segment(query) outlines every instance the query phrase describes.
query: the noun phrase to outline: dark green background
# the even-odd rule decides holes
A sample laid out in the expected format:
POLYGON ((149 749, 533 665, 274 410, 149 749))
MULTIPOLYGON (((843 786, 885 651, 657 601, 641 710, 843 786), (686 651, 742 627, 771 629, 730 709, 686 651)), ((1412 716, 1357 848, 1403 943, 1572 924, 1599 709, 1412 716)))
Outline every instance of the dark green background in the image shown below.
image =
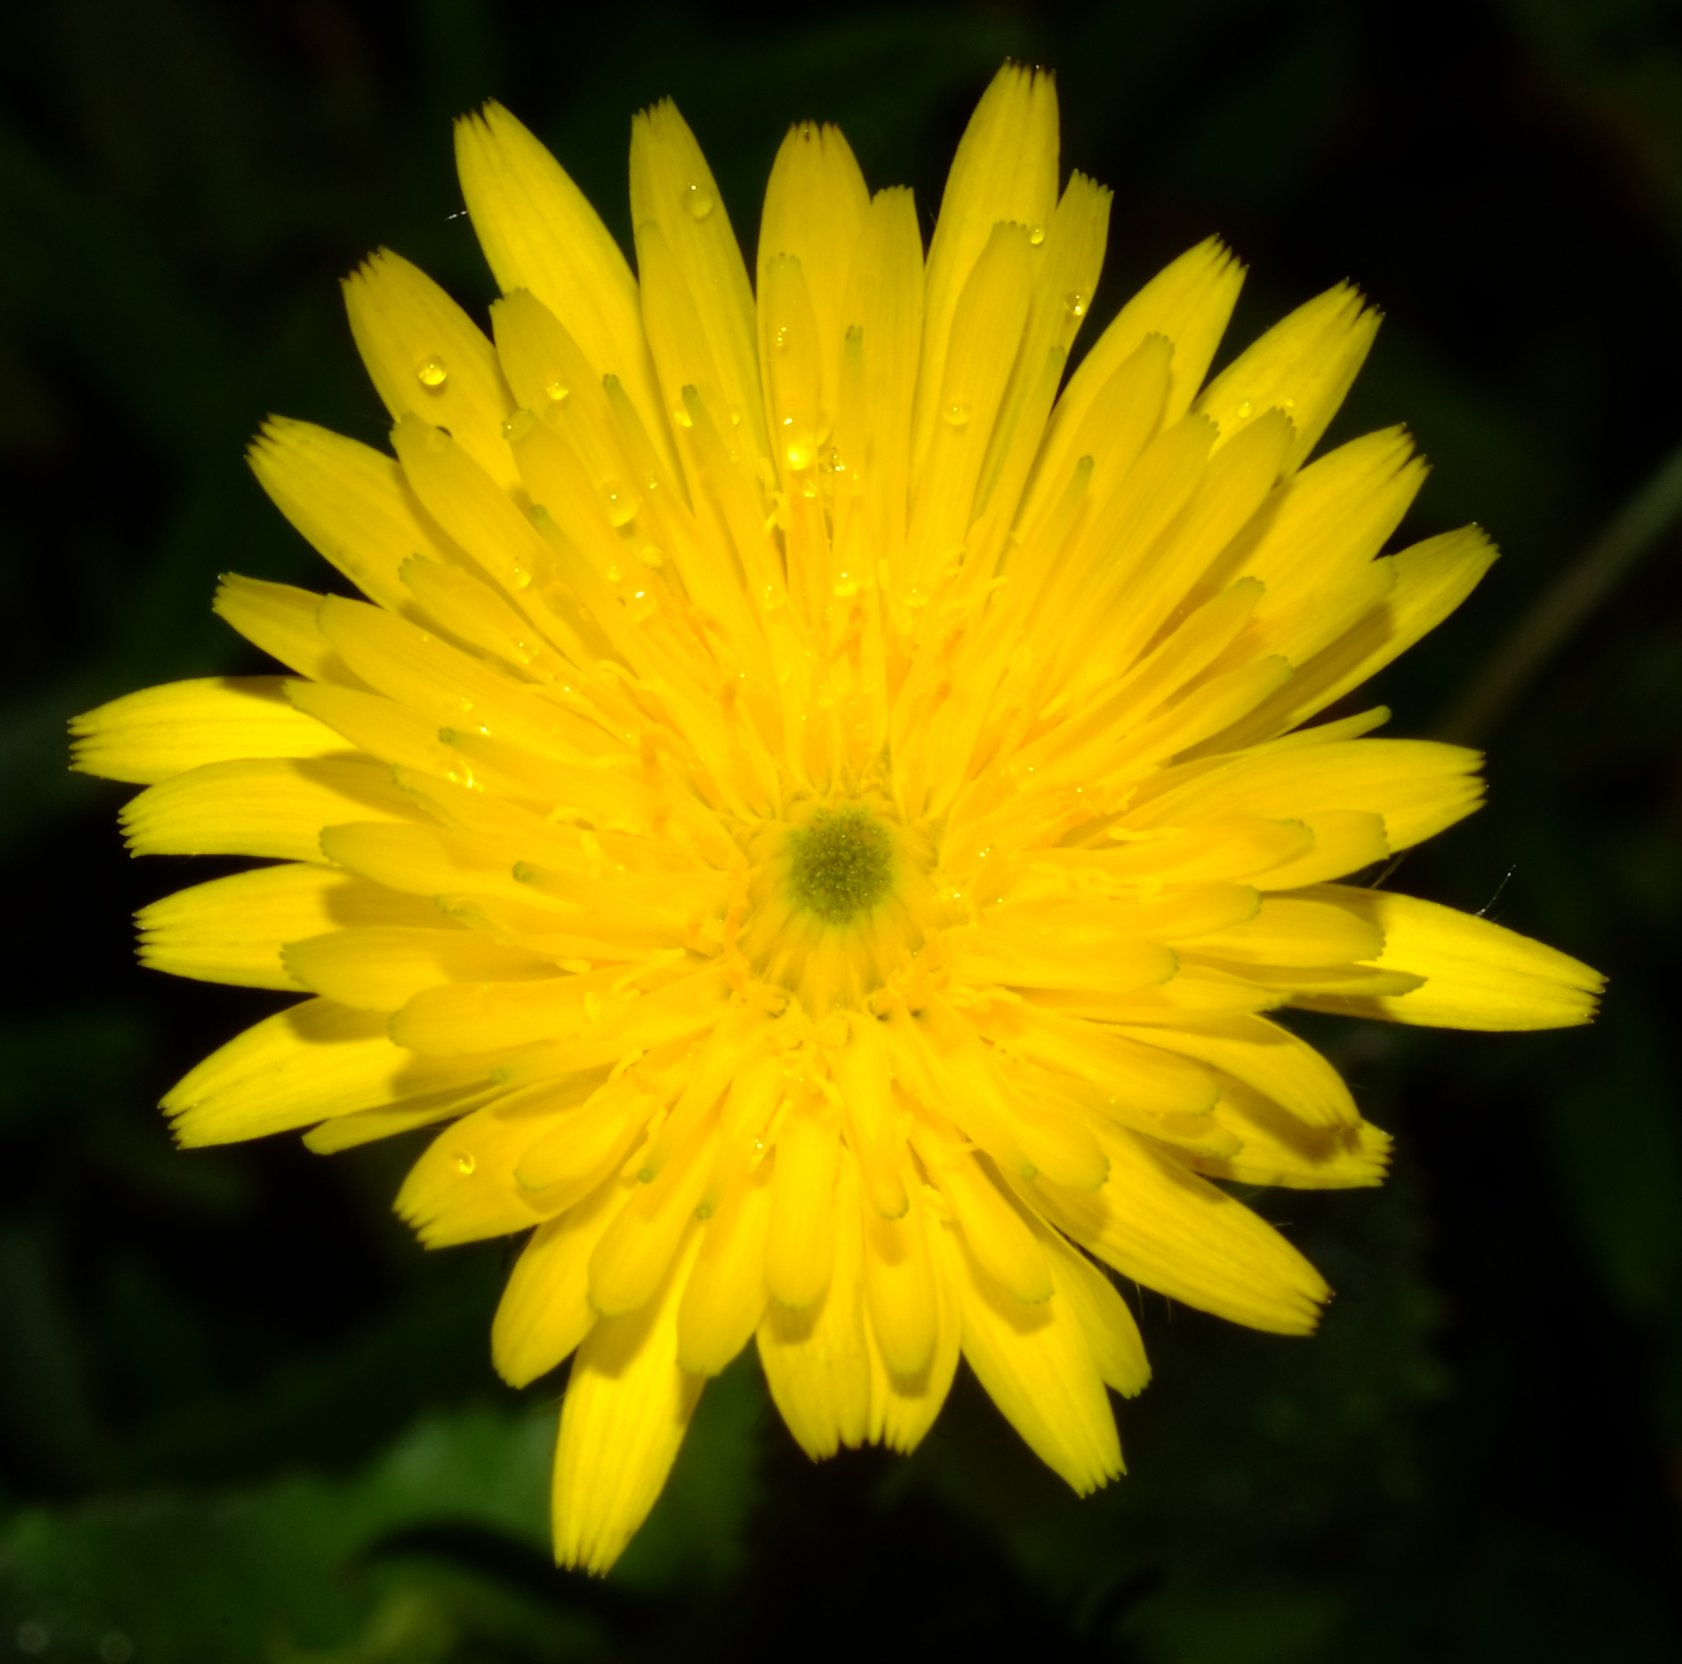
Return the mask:
POLYGON ((1681 477, 1648 488, 1682 438, 1682 56, 1675 8, 1649 0, 1516 0, 1400 5, 1173 0, 1033 16, 1029 5, 792 9, 730 30, 677 6, 216 4, 72 2, 10 9, 0 72, 0 417, 7 453, 3 510, 5 949, 15 975, 0 1040, 0 1656, 201 1664, 632 1658, 992 1643, 1161 1664, 1673 1657, 1682 1466, 1682 1144, 1674 1088, 1682 620, 1666 586, 1682 552, 1681 477), (151 1104, 200 1054, 273 1006, 266 996, 173 982, 133 967, 125 915, 211 865, 125 859, 113 823, 121 791, 64 773, 63 718, 139 684, 257 665, 207 607, 220 570, 321 585, 326 576, 248 479, 240 447, 271 408, 379 441, 386 421, 352 354, 335 280, 378 241, 415 258, 478 312, 492 296, 452 180, 449 117, 494 93, 537 129, 624 234, 627 121, 637 104, 673 93, 711 154, 737 227, 751 239, 764 174, 787 122, 810 114, 842 122, 873 183, 912 182, 928 224, 952 144, 975 97, 1006 53, 1058 68, 1067 159, 1117 188, 1110 258, 1093 322, 1188 243, 1219 229, 1252 265, 1235 340, 1346 274, 1381 301, 1389 322, 1334 437, 1405 418, 1437 465, 1409 534, 1483 521, 1506 555, 1466 609, 1380 683, 1400 731, 1491 743, 1492 806, 1407 862, 1397 886, 1493 915, 1594 961, 1614 978, 1599 1027, 1531 1038, 1328 1028, 1327 1045, 1399 1152, 1383 1192, 1260 1197, 1339 1290, 1316 1341, 1261 1337, 1143 1298, 1157 1382, 1122 1414, 1131 1477, 1082 1504, 1039 1468, 968 1381, 914 1460, 864 1453, 811 1469, 767 1409, 751 1357, 710 1391, 665 1501, 605 1587, 548 1568, 546 1490, 555 1382, 516 1396, 492 1377, 485 1343, 506 1246, 421 1254, 388 1211, 406 1148, 312 1159, 292 1141, 178 1155, 151 1104))

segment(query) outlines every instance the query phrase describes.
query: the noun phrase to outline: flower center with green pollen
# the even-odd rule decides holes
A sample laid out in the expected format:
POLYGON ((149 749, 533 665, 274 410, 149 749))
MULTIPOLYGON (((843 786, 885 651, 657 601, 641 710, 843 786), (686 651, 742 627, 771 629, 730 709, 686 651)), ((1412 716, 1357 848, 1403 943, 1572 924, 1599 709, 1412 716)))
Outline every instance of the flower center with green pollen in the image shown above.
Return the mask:
POLYGON ((788 887, 792 899, 804 911, 828 925, 840 926, 854 921, 874 908, 890 890, 894 875, 894 851, 887 829, 863 808, 851 807, 838 811, 819 811, 807 825, 789 833, 788 887))
POLYGON ((875 792, 820 804, 809 798, 791 805, 787 818, 742 828, 742 847, 748 861, 739 898, 726 922, 723 951, 741 979, 793 994, 811 1017, 818 1018, 837 1006, 862 1010, 873 995, 911 963, 923 945, 932 909, 933 842, 926 829, 902 825, 886 795, 875 792))

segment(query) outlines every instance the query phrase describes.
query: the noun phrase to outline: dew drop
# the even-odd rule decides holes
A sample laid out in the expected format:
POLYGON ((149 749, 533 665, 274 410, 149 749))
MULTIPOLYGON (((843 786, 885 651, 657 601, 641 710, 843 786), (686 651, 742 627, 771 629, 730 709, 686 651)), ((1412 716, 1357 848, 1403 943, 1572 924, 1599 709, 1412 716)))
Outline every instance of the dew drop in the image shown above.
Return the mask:
POLYGON ((971 407, 966 403, 957 401, 946 405, 941 414, 947 424, 955 429, 960 429, 967 425, 971 418, 971 407))
POLYGON ((1294 411, 1296 404, 1296 399, 1287 396, 1280 400, 1280 408, 1287 413, 1294 411))
POLYGON ((1085 315, 1087 304, 1087 297, 1080 291, 1069 291, 1064 297, 1064 306, 1069 315, 1077 319, 1081 318, 1085 315))
POLYGON ((428 355, 419 362, 416 369, 416 377, 423 386, 436 391, 444 386, 448 378, 448 369, 443 359, 436 355, 428 355))
POLYGON ((471 713, 475 708, 473 700, 469 696, 463 695, 458 698, 459 708, 465 713, 471 713))
POLYGON ((636 515, 641 502, 633 489, 621 480, 609 479, 598 488, 611 524, 616 528, 626 526, 636 515))
POLYGON ((1249 399, 1244 399, 1237 406, 1235 412, 1236 418, 1241 421, 1246 420, 1253 414, 1254 406, 1253 401, 1249 399))
POLYGON ((691 217, 697 221, 705 220, 712 212, 715 205, 714 198, 704 186, 692 183, 685 188, 683 195, 684 204, 691 217))
POLYGON ((693 429, 693 418, 687 408, 680 406, 674 408, 671 413, 671 419, 675 426, 685 429, 693 429))
POLYGON ((558 404, 562 403, 570 396, 570 387, 559 379, 548 381, 545 388, 545 395, 552 402, 558 404))
POLYGON ((519 407, 510 413, 503 422, 501 431, 504 439, 515 444, 522 439, 530 432, 535 419, 530 409, 519 407))
POLYGON ((456 1155, 454 1159, 454 1164, 459 1173, 465 1176, 469 1176, 473 1174, 476 1168, 476 1159, 471 1153, 463 1152, 456 1155))
POLYGON ((1028 239, 1030 245, 1036 247, 1040 246, 1044 243, 1046 232, 1044 226, 1034 226, 1029 230, 1028 239))

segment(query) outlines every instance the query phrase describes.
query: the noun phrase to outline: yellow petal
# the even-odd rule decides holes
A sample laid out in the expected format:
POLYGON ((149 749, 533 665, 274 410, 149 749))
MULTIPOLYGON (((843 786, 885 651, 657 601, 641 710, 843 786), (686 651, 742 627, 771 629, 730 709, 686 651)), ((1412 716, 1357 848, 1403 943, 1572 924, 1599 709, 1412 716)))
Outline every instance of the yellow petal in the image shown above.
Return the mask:
POLYGON ((539 1081, 508 1098, 506 1112, 543 1115, 545 1127, 514 1163, 514 1179, 546 1213, 570 1207, 594 1194, 610 1177, 620 1172, 643 1139, 651 1122, 666 1111, 665 1100, 648 1089, 639 1069, 611 1075, 580 1102, 573 1087, 578 1080, 600 1081, 600 1070, 539 1081))
POLYGON ((1165 789, 1126 815, 1129 827, 1190 826, 1207 815, 1254 814, 1280 819, 1311 818, 1322 810, 1349 810, 1380 814, 1391 850, 1398 851, 1432 836, 1474 811, 1482 801, 1481 754, 1467 748, 1426 741, 1359 739, 1319 745, 1262 748, 1228 762, 1196 768, 1182 786, 1165 779, 1165 789))
POLYGON ((1126 1276, 1191 1305, 1248 1326, 1290 1335, 1311 1332, 1330 1291, 1313 1267, 1272 1228, 1230 1196, 1193 1174, 1181 1160, 1120 1129, 1104 1129, 1100 1135, 1112 1163, 1112 1178, 1102 1191, 1078 1194, 1040 1181, 1031 1194, 1050 1220, 1081 1245, 1126 1276))
POLYGON ((669 99, 640 112, 633 122, 631 153, 631 206, 642 277, 643 311, 669 410, 681 407, 681 389, 687 384, 720 398, 732 419, 739 417, 763 454, 768 454, 759 388, 754 300, 745 265, 718 188, 691 130, 669 99), (683 343, 680 357, 670 336, 661 339, 654 325, 675 307, 680 289, 699 326, 699 335, 683 343), (658 241, 670 259, 651 263, 644 254, 649 241, 658 241))
POLYGON ((1371 959, 1379 952, 1383 939, 1379 930, 1367 921, 1355 917, 1347 910, 1309 897, 1266 897, 1253 919, 1198 937, 1191 947, 1199 957, 1225 961, 1243 973, 1243 966, 1304 967, 1332 966, 1371 959))
POLYGON ((1488 920, 1422 900, 1383 891, 1326 886, 1312 893, 1350 912, 1382 933, 1384 945, 1375 964, 1426 978, 1415 992, 1370 998, 1335 996, 1300 1001, 1307 1006, 1413 1024, 1487 1030, 1537 1030, 1592 1022, 1605 978, 1583 963, 1488 920))
POLYGON ((1106 1167, 1102 1151, 1080 1118, 1054 1105, 1025 1099, 1002 1070, 998 1059, 961 1014, 932 1002, 918 1022, 896 1020, 883 1026, 901 1084, 988 1154, 1003 1172, 1029 1179, 1041 1171, 1075 1187, 1095 1188, 1104 1182, 1106 1167))
POLYGON ((934 1220, 929 1209, 919 1209, 918 1215, 930 1266, 934 1301, 934 1337, 928 1361, 920 1372, 908 1376, 888 1369, 873 1320, 864 1328, 871 1367, 871 1437, 904 1454, 916 1448, 934 1423, 952 1385, 961 1353, 961 1325, 957 1293, 958 1272, 955 1234, 934 1220))
POLYGON ((1238 1077, 1283 1105, 1312 1126, 1353 1125, 1359 1117, 1351 1095, 1335 1069, 1311 1046, 1282 1028, 1258 1016, 1236 1015, 1201 1020, 1194 1026, 1120 1030, 1136 1040, 1188 1056, 1238 1077))
POLYGON ((421 1059, 391 1043, 380 1015, 353 1011, 324 1000, 309 1000, 265 1019, 224 1045, 189 1072, 162 1100, 179 1143, 189 1146, 229 1142, 302 1127, 324 1119, 407 1099, 483 1085, 490 1067, 483 1058, 455 1058, 440 1063, 421 1059))
POLYGON ((410 820, 413 810, 381 764, 362 760, 299 761, 262 759, 207 764, 147 789, 125 806, 121 819, 131 851, 136 854, 230 854, 303 861, 320 860, 322 827, 349 820, 410 820))
POLYGON ((259 649, 291 669, 311 678, 354 684, 356 680, 342 664, 319 629, 317 614, 322 598, 318 593, 228 573, 222 578, 213 603, 214 612, 259 649))
POLYGON ((1164 411, 1165 422, 1177 421, 1189 408, 1200 387, 1235 304, 1244 276, 1244 267, 1218 238, 1210 237, 1174 261, 1131 298, 1091 348, 1058 404, 1053 427, 1053 443, 1082 422, 1103 385, 1149 336, 1158 336, 1172 344, 1172 361, 1164 411))
POLYGON ((799 1310, 772 1300, 757 1331, 758 1352, 772 1399, 797 1442, 815 1460, 832 1455, 843 1445, 854 1448, 867 1440, 872 1430, 872 1382, 861 1281, 862 1231, 855 1170, 845 1162, 838 1171, 835 1211, 836 1231, 832 1274, 821 1299, 799 1310))
POLYGON ((1099 1085, 1134 1107, 1155 1114, 1203 1114, 1213 1107, 1217 1093, 1208 1071, 1193 1062, 1126 1040, 1112 1031, 1019 1002, 998 1002, 980 1020, 991 1038, 1011 1051, 1082 1081, 1099 1085))
POLYGON ((932 1185, 961 1234, 969 1254, 1013 1300, 1030 1305, 1050 1299, 1053 1288, 1052 1273, 1039 1240, 1006 1191, 996 1171, 949 1136, 941 1136, 931 1123, 922 1123, 912 1135, 932 1185))
POLYGON ((1343 1188, 1375 1185, 1383 1181, 1392 1142, 1388 1135, 1364 1120, 1352 1126, 1310 1127, 1258 1092, 1231 1077, 1221 1077, 1221 1098, 1213 1117, 1241 1141, 1241 1149, 1229 1156, 1193 1156, 1195 1168, 1210 1177, 1247 1185, 1259 1184, 1303 1188, 1343 1188))
POLYGON ((1286 468, 1296 468, 1312 451, 1345 396, 1369 350, 1378 327, 1379 313, 1367 308, 1359 292, 1345 282, 1303 305, 1267 332, 1212 381, 1196 401, 1196 408, 1216 421, 1228 439, 1248 421, 1274 407, 1284 410, 1297 434, 1286 458, 1286 468))
POLYGON ((929 1226, 915 1201, 901 1218, 890 1220, 867 1208, 863 1218, 863 1260, 866 1306, 875 1343, 890 1376, 910 1378, 923 1374, 932 1363, 939 1333, 940 1301, 936 1268, 928 1241, 929 1226))
POLYGON ((289 706, 280 677, 227 678, 175 682, 126 695, 71 720, 73 767, 83 772, 138 784, 153 784, 205 764, 245 758, 313 758, 344 751, 343 741, 319 723, 289 706))
POLYGON ((857 357, 852 380, 843 375, 837 401, 836 443, 841 460, 862 480, 875 555, 892 570, 900 557, 906 531, 911 473, 911 431, 919 370, 924 310, 923 247, 911 191, 903 188, 889 188, 874 195, 861 232, 850 279, 845 315, 849 328, 857 331, 857 357))
POLYGON ((371 1109, 350 1112, 309 1129, 303 1136, 302 1144, 313 1154, 330 1155, 468 1114, 500 1094, 500 1087, 488 1085, 471 1087, 371 1109))
MULTIPOLYGON (((1405 430, 1394 428, 1365 435, 1331 451, 1278 486, 1265 508, 1223 553, 1206 580, 1207 585, 1223 584, 1240 574, 1257 577, 1266 588, 1265 615, 1301 609, 1313 617, 1324 610, 1328 588, 1359 578, 1401 521, 1429 471, 1405 430)), ((1380 567, 1381 596, 1391 585, 1390 569, 1380 567)))
POLYGON ((556 754, 558 734, 567 734, 568 714, 556 707, 522 698, 523 688, 476 656, 452 646, 415 625, 370 606, 338 597, 324 599, 318 617, 325 636, 357 674, 385 696, 439 724, 465 725, 471 715, 473 726, 514 744, 531 744, 542 754, 556 754))
POLYGON ((1300 815, 1292 822, 1310 833, 1313 842, 1299 853, 1257 874, 1252 882, 1263 891, 1290 889, 1341 877, 1387 858, 1394 852, 1383 816, 1369 811, 1345 810, 1322 810, 1307 816, 1300 815))
POLYGON ((1127 1304, 1110 1279, 1054 1231, 1045 1230, 1042 1237, 1056 1274, 1057 1298, 1068 1303, 1088 1345, 1099 1374, 1106 1386, 1127 1396, 1136 1396, 1149 1381, 1151 1373, 1138 1327, 1127 1304))
POLYGON ((513 403, 490 342, 446 292, 417 268, 389 250, 379 250, 344 281, 345 299, 353 336, 379 396, 395 420, 412 411, 429 423, 447 428, 504 491, 518 488, 518 476, 501 429, 513 403))
POLYGON ((263 489, 300 534, 369 598, 397 612, 413 613, 413 598, 401 581, 400 568, 417 551, 443 562, 459 559, 459 552, 439 528, 416 509, 412 494, 404 489, 402 470, 393 459, 365 445, 309 423, 272 417, 248 449, 247 460, 263 489))
POLYGON ((976 491, 1032 299, 1032 253, 1028 229, 1019 223, 995 226, 957 297, 951 318, 951 336, 937 381, 925 363, 918 397, 934 399, 937 417, 923 441, 913 475, 911 527, 902 578, 908 590, 926 591, 957 557, 974 514, 976 491))
POLYGON ((767 1236, 764 1275, 772 1297, 786 1306, 805 1309, 821 1296, 833 1270, 836 1238, 837 1178, 840 1150, 837 1126, 819 1099, 791 1103, 777 1140, 767 1236))
POLYGON ((173 975, 296 992, 302 987, 282 963, 282 945, 331 930, 365 926, 424 926, 438 919, 436 907, 327 867, 307 864, 288 864, 236 874, 197 885, 149 904, 137 914, 141 962, 173 975))
POLYGON ((502 291, 527 289, 566 325, 586 355, 596 381, 609 372, 621 379, 659 446, 668 471, 673 463, 643 330, 638 286, 627 261, 593 207, 548 151, 514 116, 494 101, 456 123, 456 156, 461 185, 473 227, 502 291))
POLYGON ((491 1328, 492 1359, 498 1372, 511 1386, 522 1387, 559 1364, 581 1342, 598 1318, 587 1297, 587 1266, 595 1244, 618 1210, 630 1184, 601 1184, 585 1201, 540 1225, 528 1241, 509 1276, 491 1328))
POLYGON ((300 984, 311 991, 357 1009, 394 1012, 421 989, 452 981, 511 981, 553 976, 556 967, 541 957, 455 927, 439 912, 431 928, 380 926, 339 929, 290 942, 282 952, 283 963, 300 984))
POLYGON ((706 1221, 701 1249, 680 1306, 678 1322, 678 1360, 684 1369, 699 1375, 715 1375, 722 1371, 752 1338, 765 1313, 769 1297, 765 1273, 765 1248, 772 1198, 769 1164, 738 1168, 719 1203, 706 1221))
POLYGON ((984 1389, 1034 1452, 1082 1496, 1122 1474, 1123 1466, 1114 1417, 1075 1302, 1058 1293, 1040 1305, 1024 1305, 995 1281, 973 1255, 960 1251, 959 1302, 962 1315, 962 1350, 984 1389))
POLYGON ((982 472, 976 507, 978 513, 998 499, 1002 530, 1015 516, 1023 484, 1043 441, 1045 426, 1077 332, 1091 310, 1103 257, 1112 193, 1077 171, 1073 174, 1048 226, 1037 241, 1030 229, 1030 247, 1034 252, 1032 305, 982 472))
POLYGON ((1038 69, 1007 63, 987 88, 962 136, 947 180, 928 258, 921 371, 911 452, 919 467, 939 422, 948 353, 958 336, 954 324, 960 298, 997 224, 1019 224, 1026 234, 1047 228, 1056 203, 1058 179, 1057 103, 1052 77, 1038 69))
POLYGON ((766 190, 758 243, 758 291, 763 308, 768 265, 778 256, 788 255, 800 264, 814 317, 817 337, 819 407, 833 416, 839 383, 842 342, 846 325, 858 321, 844 315, 855 249, 869 209, 869 192, 852 152, 841 132, 832 125, 801 122, 789 130, 774 160, 766 190))
MULTIPOLYGON (((521 593, 549 563, 547 548, 513 495, 451 431, 430 424, 422 417, 412 413, 401 416, 392 431, 392 443, 402 467, 403 479, 428 513, 504 592, 521 593)), ((511 470, 519 477, 512 450, 505 445, 511 470)))
POLYGON ((716 1123, 711 1118, 694 1130, 663 1171, 646 1180, 647 1166, 639 1174, 640 1183, 594 1250, 590 1264, 590 1296, 593 1306, 607 1318, 633 1311, 652 1299, 694 1221, 717 1144, 716 1123))
POLYGON ((1478 527, 1468 527, 1417 543, 1387 559, 1394 579, 1381 605, 1359 620, 1346 634, 1299 668, 1293 681, 1239 724, 1228 740, 1235 746, 1250 744, 1292 729, 1371 677, 1452 613, 1471 592, 1496 559, 1496 548, 1478 527))
MULTIPOLYGON (((429 1248, 453 1245, 522 1231, 546 1213, 539 1194, 517 1183, 514 1175, 523 1153, 543 1131, 544 1120, 508 1107, 513 1100, 506 1096, 474 1111, 441 1132, 412 1166, 396 1199, 395 1209, 429 1248)), ((596 1077, 582 1076, 561 1084, 553 1102, 559 1112, 586 1098, 596 1077)))
POLYGON ((677 1309, 699 1239, 694 1229, 658 1291, 638 1311, 600 1320, 586 1335, 575 1358, 562 1411, 553 1482, 552 1507, 556 1563, 600 1575, 610 1568, 658 1499, 702 1390, 702 1379, 681 1369, 676 1362, 677 1309))

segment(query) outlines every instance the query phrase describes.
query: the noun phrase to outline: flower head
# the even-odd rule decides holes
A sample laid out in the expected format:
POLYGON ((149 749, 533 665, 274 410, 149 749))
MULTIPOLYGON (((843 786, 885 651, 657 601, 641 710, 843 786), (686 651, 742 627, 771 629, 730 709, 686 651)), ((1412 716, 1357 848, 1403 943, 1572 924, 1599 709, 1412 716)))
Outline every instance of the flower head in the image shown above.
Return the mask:
POLYGON ((393 420, 393 457, 301 422, 271 421, 250 458, 275 503, 365 599, 228 577, 216 609, 290 674, 155 687, 77 719, 79 767, 148 786, 124 815, 135 852, 240 854, 274 863, 177 893, 141 913, 143 959, 174 973, 309 995, 216 1051, 164 1101, 183 1145, 303 1129, 317 1151, 434 1127, 397 1204, 430 1245, 531 1230, 492 1328, 496 1366, 520 1384, 574 1356, 554 1479, 557 1554, 605 1570, 655 1501, 703 1385, 752 1340, 788 1428, 813 1457, 871 1440, 910 1450, 940 1410, 962 1356, 1032 1449, 1083 1493, 1122 1471, 1109 1391, 1137 1393, 1148 1372, 1137 1326, 1103 1267, 1258 1329, 1306 1333, 1329 1291, 1300 1253, 1215 1181, 1314 1187, 1376 1184, 1389 1147, 1321 1056, 1268 1014, 1288 1006, 1415 1023, 1516 1030, 1587 1021, 1600 980, 1583 965, 1482 920, 1350 880, 1476 808, 1478 756, 1454 745, 1370 737, 1388 713, 1321 714, 1457 606, 1494 556, 1475 528, 1381 555, 1425 473, 1403 432, 1380 431, 1308 460, 1370 346, 1377 319, 1347 286, 1310 301, 1205 381, 1243 271, 1218 241, 1191 249, 1124 306, 1065 385, 1066 362, 1097 285, 1110 196, 1077 172, 1060 191, 1052 82, 1012 65, 990 86, 961 143, 926 257, 909 192, 869 192, 839 132, 799 125, 775 161, 753 283, 695 140, 669 104, 637 117, 630 156, 637 276, 559 165, 494 104, 458 127, 462 189, 502 295, 487 338, 439 288, 394 254, 375 254, 345 285, 355 340, 393 420))

